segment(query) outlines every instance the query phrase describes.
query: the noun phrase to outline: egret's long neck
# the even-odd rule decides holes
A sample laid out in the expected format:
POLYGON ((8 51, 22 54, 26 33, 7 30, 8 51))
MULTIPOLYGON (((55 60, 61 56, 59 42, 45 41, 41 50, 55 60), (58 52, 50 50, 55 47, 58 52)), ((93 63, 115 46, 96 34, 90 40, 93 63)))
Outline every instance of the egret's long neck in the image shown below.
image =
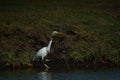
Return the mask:
POLYGON ((50 52, 50 50, 53 38, 52 40, 52 37, 47 47, 48 52, 50 52))

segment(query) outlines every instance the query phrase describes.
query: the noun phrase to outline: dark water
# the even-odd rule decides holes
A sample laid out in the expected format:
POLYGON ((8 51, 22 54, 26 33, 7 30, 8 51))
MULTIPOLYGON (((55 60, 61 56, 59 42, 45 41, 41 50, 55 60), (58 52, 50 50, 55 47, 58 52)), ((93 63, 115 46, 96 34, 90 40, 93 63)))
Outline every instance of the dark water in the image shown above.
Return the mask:
POLYGON ((64 71, 66 70, 53 71, 51 70, 47 71, 35 70, 30 70, 14 71, 1 71, 0 74, 0 80, 120 80, 120 69, 113 69, 97 70, 93 70, 89 69, 87 70, 83 69, 85 70, 81 69, 83 70, 72 70, 66 71, 68 70, 64 71))

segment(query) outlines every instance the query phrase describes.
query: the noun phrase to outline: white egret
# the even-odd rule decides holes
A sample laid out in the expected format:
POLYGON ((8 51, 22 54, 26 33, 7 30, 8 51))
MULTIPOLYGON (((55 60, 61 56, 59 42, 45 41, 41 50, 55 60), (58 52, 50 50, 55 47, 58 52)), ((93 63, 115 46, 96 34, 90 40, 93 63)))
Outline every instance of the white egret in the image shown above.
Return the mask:
POLYGON ((42 60, 43 63, 46 68, 50 68, 44 63, 45 57, 46 57, 49 52, 50 54, 50 50, 53 39, 52 37, 56 34, 58 34, 57 30, 56 32, 55 30, 52 34, 51 40, 50 41, 47 47, 44 47, 39 50, 36 55, 33 59, 33 61, 36 59, 40 58, 41 56, 42 60))

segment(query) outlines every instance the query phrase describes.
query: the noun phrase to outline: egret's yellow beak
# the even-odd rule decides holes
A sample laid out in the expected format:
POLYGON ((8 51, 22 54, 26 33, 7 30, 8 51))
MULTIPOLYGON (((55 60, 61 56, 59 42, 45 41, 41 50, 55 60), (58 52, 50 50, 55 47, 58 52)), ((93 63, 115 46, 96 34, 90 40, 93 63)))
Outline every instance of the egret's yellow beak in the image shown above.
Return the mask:
POLYGON ((62 35, 64 33, 62 32, 58 32, 58 35, 62 35))

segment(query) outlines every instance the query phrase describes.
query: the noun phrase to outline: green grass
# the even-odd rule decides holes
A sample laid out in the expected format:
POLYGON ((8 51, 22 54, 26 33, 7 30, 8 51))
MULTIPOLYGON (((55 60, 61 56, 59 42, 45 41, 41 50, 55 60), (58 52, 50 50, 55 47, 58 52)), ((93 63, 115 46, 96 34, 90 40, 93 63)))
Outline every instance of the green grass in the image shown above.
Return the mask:
MULTIPOLYGON (((3 64, 9 64, 9 65, 13 64, 14 60, 19 63, 28 64, 30 63, 30 61, 35 54, 36 51, 40 48, 46 45, 47 45, 50 35, 50 34, 53 30, 58 29, 61 31, 65 32, 70 31, 75 31, 80 38, 76 43, 71 35, 69 39, 65 39, 70 41, 72 43, 67 43, 69 42, 65 41, 65 44, 71 44, 72 48, 70 48, 72 49, 67 51, 70 58, 74 59, 76 61, 86 62, 86 61, 90 62, 94 60, 93 59, 99 62, 105 61, 106 62, 116 63, 119 64, 120 60, 120 26, 120 9, 119 11, 120 5, 119 7, 120 1, 118 0, 79 0, 53 0, 55 1, 47 0, 15 0, 11 1, 7 0, 3 0, 5 1, 0 1, 0 35, 0 56, 2 59, 3 55, 6 55, 0 63, 3 64), (19 51, 19 56, 18 58, 15 54, 19 51), (59 27, 55 26, 57 25, 62 25, 59 27), (21 46, 25 46, 22 49, 21 46), (31 56, 28 54, 30 52, 31 56), (6 59, 4 62, 4 58, 6 59), (13 59, 10 58, 13 57, 13 59), (26 55, 23 54, 25 53, 26 55)), ((56 46, 58 46, 57 44, 56 42, 56 46)), ((64 35, 67 36, 69 35, 64 35)))

